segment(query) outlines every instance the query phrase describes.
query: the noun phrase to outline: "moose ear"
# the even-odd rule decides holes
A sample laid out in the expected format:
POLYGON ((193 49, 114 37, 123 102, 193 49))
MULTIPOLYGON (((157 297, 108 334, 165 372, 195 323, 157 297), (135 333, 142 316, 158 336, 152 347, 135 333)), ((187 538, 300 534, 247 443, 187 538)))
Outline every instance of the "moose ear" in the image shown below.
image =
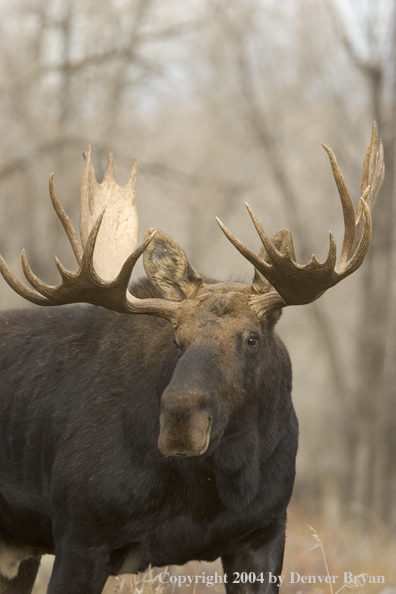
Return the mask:
MULTIPOLYGON (((273 234, 270 239, 277 250, 283 254, 289 251, 291 259, 295 261, 295 254, 293 242, 291 234, 288 229, 280 229, 273 234)), ((267 279, 256 269, 252 283, 253 292, 258 293, 266 293, 274 289, 267 279)), ((269 255, 265 247, 263 245, 260 249, 258 254, 259 258, 270 264, 272 263, 269 255)))
POLYGON ((145 232, 144 239, 148 238, 156 230, 154 237, 145 250, 143 256, 143 262, 146 273, 151 282, 158 288, 166 299, 174 301, 181 301, 187 298, 192 298, 195 294, 203 282, 200 276, 189 263, 185 253, 182 249, 172 238, 158 230, 149 227, 145 232))

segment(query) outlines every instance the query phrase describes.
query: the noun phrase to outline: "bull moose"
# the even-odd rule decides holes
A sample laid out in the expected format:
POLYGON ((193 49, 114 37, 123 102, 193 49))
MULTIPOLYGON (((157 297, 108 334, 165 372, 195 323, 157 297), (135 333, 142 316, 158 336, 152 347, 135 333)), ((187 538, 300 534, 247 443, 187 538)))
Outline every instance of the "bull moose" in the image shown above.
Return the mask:
POLYGON ((37 279, 22 252, 23 271, 32 288, 18 281, 1 258, 0 269, 6 281, 20 295, 38 305, 89 304, 49 309, 6 311, 0 315, 0 594, 30 594, 43 553, 56 554, 48 594, 100 594, 109 575, 143 571, 150 565, 183 564, 190 560, 214 560, 220 557, 227 577, 227 594, 278 591, 278 583, 270 584, 267 576, 281 574, 285 535, 286 513, 294 482, 298 426, 291 399, 291 369, 288 352, 274 330, 283 307, 310 303, 361 266, 371 239, 371 210, 384 176, 383 150, 375 125, 364 163, 361 195, 356 215, 345 183, 332 151, 326 147, 342 204, 346 232, 338 262, 332 234, 327 260, 320 264, 314 255, 306 266, 296 263, 291 234, 285 228, 268 237, 249 205, 248 210, 262 243, 258 256, 247 248, 219 221, 221 229, 237 250, 255 266, 252 284, 212 281, 197 273, 178 244, 162 232, 149 229, 141 246, 137 246, 137 221, 134 209, 137 162, 125 187, 116 185, 111 153, 103 182, 98 184, 88 150, 82 182, 80 241, 58 200, 51 175, 49 195, 68 236, 80 268, 73 274, 56 261, 63 282, 52 287, 37 279), (142 253, 147 276, 128 288, 133 267, 142 253), (234 578, 243 571, 250 575, 248 584, 234 578))

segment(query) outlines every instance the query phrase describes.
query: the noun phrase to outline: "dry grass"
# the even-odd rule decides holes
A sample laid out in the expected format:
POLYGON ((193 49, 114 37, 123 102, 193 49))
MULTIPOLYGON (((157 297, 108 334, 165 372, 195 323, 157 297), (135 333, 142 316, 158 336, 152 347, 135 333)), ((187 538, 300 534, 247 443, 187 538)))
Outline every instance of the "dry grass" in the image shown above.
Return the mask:
POLYGON ((120 576, 109 579, 103 594, 162 594, 165 590, 165 586, 159 581, 158 576, 160 574, 151 568, 143 574, 136 575, 120 576))
POLYGON ((282 593, 287 594, 291 593, 336 594, 350 590, 367 594, 376 593, 387 587, 396 588, 396 541, 387 526, 370 512, 366 513, 352 514, 339 526, 329 526, 316 514, 311 514, 297 507, 292 507, 289 512, 289 518, 284 566, 282 572, 285 577, 282 593), (290 572, 297 572, 302 576, 339 576, 332 584, 320 583, 290 583, 290 572), (355 576, 362 576, 356 580, 356 585, 344 584, 344 572, 349 572, 355 576), (385 584, 369 583, 369 576, 384 576, 385 584), (309 525, 314 524, 314 529, 309 525))
MULTIPOLYGON (((285 558, 283 572, 284 580, 281 590, 282 594, 352 594, 376 594, 385 588, 396 588, 396 541, 386 526, 371 513, 352 515, 339 526, 327 526, 318 514, 293 506, 289 509, 289 517, 285 558), (303 576, 323 576, 321 584, 317 578, 315 584, 311 578, 311 583, 291 583, 291 571, 303 576), (354 576, 359 576, 354 584, 344 584, 344 572, 349 572, 354 576), (369 576, 384 576, 385 583, 369 583, 369 576), (332 583, 325 583, 326 576, 331 576, 332 583)), ((216 584, 211 587, 201 583, 188 587, 169 584, 165 585, 158 580, 159 570, 151 569, 143 575, 109 578, 103 594, 199 594, 204 592, 212 594, 224 594, 224 585, 216 584)), ((172 575, 212 575, 221 573, 220 561, 212 564, 192 562, 182 567, 170 567, 167 571, 172 575)), ((50 558, 45 558, 41 571, 33 594, 44 594, 51 569, 50 558)))

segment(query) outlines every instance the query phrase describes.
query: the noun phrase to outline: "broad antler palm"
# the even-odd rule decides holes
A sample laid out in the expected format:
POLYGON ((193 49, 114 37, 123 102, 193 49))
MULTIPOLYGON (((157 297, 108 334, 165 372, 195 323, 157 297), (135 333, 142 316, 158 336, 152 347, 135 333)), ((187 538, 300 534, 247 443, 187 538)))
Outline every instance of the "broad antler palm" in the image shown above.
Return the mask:
POLYGON ((359 268, 365 257, 371 240, 372 226, 370 211, 373 207, 384 178, 383 144, 378 137, 377 127, 374 122, 371 143, 367 150, 364 162, 361 189, 361 195, 355 219, 354 208, 345 182, 333 152, 327 146, 323 145, 328 154, 342 204, 345 229, 343 244, 338 262, 336 260, 336 244, 333 236, 330 232, 330 247, 327 260, 320 264, 314 254, 308 264, 302 266, 296 262, 291 234, 286 228, 277 232, 277 238, 283 237, 283 247, 282 252, 277 249, 271 238, 267 235, 250 206, 246 204, 250 215, 261 240, 266 255, 265 259, 254 253, 242 243, 217 219, 222 230, 230 241, 255 267, 269 282, 275 290, 259 295, 252 296, 251 305, 259 316, 269 308, 308 304, 320 297, 323 293, 359 268))
POLYGON ((127 289, 135 263, 152 239, 155 233, 151 234, 141 246, 137 247, 138 222, 135 205, 135 190, 138 168, 138 164, 135 160, 127 185, 123 187, 118 186, 114 178, 114 157, 110 152, 104 180, 100 185, 97 181, 91 159, 91 147, 84 156, 86 161, 81 186, 80 229, 80 241, 67 215, 60 204, 55 191, 52 174, 49 183, 49 189, 52 203, 69 239, 79 267, 75 273, 66 270, 56 257, 56 264, 62 279, 61 285, 53 286, 47 285, 34 274, 23 250, 22 255, 22 265, 25 276, 34 289, 29 288, 17 279, 0 256, 0 271, 11 288, 26 299, 36 304, 52 306, 82 302, 94 304, 122 313, 147 313, 174 321, 177 311, 177 303, 161 299, 137 299, 127 289))

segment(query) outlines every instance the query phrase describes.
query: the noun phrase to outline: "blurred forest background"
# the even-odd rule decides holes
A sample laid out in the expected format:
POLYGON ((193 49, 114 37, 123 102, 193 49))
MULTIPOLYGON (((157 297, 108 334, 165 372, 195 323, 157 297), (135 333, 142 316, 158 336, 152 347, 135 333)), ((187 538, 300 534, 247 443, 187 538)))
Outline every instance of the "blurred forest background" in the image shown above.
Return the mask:
MULTIPOLYGON (((323 142, 334 150, 354 200, 357 205, 363 159, 370 140, 372 123, 375 119, 385 146, 386 178, 373 216, 374 238, 363 268, 308 307, 286 309, 278 328, 294 363, 294 398, 301 429, 297 479, 293 502, 309 518, 318 513, 327 523, 337 527, 353 517, 361 531, 396 527, 395 296, 396 0, 33 0, 0 0, 0 253, 18 275, 21 248, 25 247, 34 272, 48 282, 58 283, 53 253, 70 269, 76 269, 72 253, 48 197, 48 176, 53 170, 58 196, 77 228, 83 151, 91 144, 98 178, 103 174, 109 149, 115 151, 118 183, 126 183, 134 157, 140 161, 137 195, 141 234, 148 225, 160 228, 181 243, 195 269, 221 279, 252 277, 252 268, 227 241, 216 224, 216 214, 243 241, 258 251, 260 242, 243 204, 247 200, 269 234, 284 226, 292 230, 299 263, 306 263, 314 251, 321 261, 328 255, 328 231, 333 230, 340 250, 343 233, 342 211, 323 142)), ((1 281, 0 294, 2 309, 28 305, 1 281)))

